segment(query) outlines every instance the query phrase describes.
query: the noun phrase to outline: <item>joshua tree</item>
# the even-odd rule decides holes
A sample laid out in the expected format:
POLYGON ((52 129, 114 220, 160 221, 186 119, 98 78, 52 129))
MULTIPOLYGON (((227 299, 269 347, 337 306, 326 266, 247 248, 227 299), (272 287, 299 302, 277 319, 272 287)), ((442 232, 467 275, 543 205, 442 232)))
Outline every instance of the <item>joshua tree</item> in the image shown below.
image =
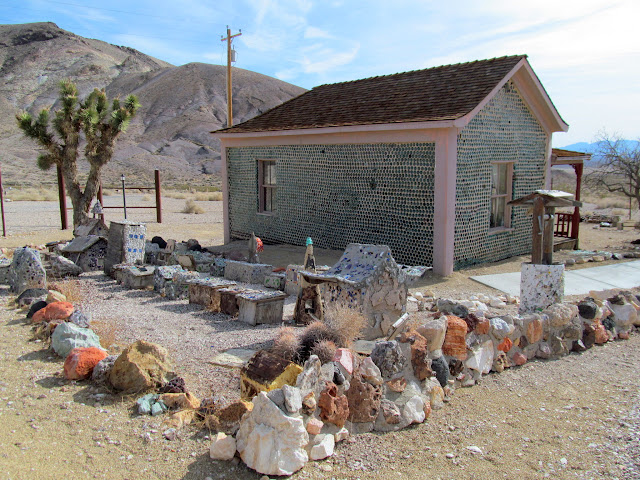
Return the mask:
POLYGON ((111 160, 115 140, 120 133, 126 130, 139 105, 136 97, 130 94, 122 104, 117 98, 113 100, 110 109, 104 89, 95 89, 83 102, 78 101, 78 92, 74 83, 69 80, 63 80, 60 84, 60 99, 62 108, 54 112, 52 123, 54 133, 49 130, 50 109, 42 109, 35 120, 29 113, 24 112, 16 116, 19 127, 27 137, 34 139, 43 147, 44 152, 39 155, 37 162, 39 168, 46 171, 54 165, 60 166, 73 207, 73 219, 75 227, 88 217, 88 212, 99 186, 101 168, 111 160), (84 156, 89 164, 89 172, 84 189, 80 185, 78 177, 78 165, 80 145, 83 136, 85 141, 84 156))

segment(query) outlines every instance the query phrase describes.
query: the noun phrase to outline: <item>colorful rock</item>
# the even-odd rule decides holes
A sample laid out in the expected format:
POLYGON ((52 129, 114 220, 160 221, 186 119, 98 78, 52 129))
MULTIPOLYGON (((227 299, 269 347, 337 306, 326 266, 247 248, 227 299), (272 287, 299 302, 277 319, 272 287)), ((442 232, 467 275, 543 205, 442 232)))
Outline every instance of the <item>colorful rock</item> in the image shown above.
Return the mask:
POLYGON ((339 395, 337 386, 332 382, 327 382, 326 387, 321 393, 318 402, 318 408, 320 408, 320 417, 324 422, 331 423, 339 427, 343 427, 349 415, 349 401, 345 395, 339 395))
POLYGON ((460 360, 465 360, 467 357, 466 337, 467 331, 467 323, 462 319, 452 315, 446 316, 447 322, 447 330, 442 348, 443 354, 451 356, 460 360))
POLYGON ((508 338, 504 338, 497 347, 498 350, 506 353, 507 352, 513 347, 513 342, 512 340, 508 338))
POLYGON ((54 302, 49 304, 35 313, 32 318, 32 324, 41 323, 47 321, 67 319, 73 312, 74 308, 70 302, 54 302))
POLYGON ((76 348, 71 350, 64 363, 64 376, 69 380, 81 380, 89 378, 91 375, 95 366, 102 360, 107 357, 107 352, 100 348, 94 347, 86 347, 84 348, 76 348))
POLYGON ((363 381, 360 376, 354 376, 351 381, 349 390, 346 393, 348 404, 349 413, 348 420, 354 423, 362 423, 375 421, 379 412, 382 395, 381 387, 363 381))

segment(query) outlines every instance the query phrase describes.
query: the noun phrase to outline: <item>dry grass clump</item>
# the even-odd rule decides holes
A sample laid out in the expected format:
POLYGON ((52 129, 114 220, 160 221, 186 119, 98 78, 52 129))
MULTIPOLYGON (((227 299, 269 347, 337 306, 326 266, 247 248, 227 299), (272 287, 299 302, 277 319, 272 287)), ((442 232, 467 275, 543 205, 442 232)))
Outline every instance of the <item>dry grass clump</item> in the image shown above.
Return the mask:
POLYGON ((299 345, 299 341, 292 327, 281 327, 278 331, 276 338, 274 340, 274 344, 271 350, 274 354, 278 355, 283 358, 290 361, 295 361, 299 345))
POLYGON ((14 201, 56 201, 58 198, 57 189, 53 188, 47 189, 43 187, 38 188, 28 187, 30 188, 14 189, 8 192, 7 197, 14 201))
POLYGON ((185 203, 185 207, 183 208, 182 213, 193 214, 201 214, 205 212, 203 208, 198 205, 192 200, 190 199, 185 203))
POLYGON ((81 303, 85 300, 85 292, 83 291, 81 282, 76 279, 65 279, 54 282, 49 285, 49 290, 54 290, 61 293, 65 296, 67 301, 74 304, 81 303))
POLYGON ((222 192, 204 192, 200 193, 196 193, 195 196, 195 200, 200 201, 222 201, 223 197, 222 192))
POLYGON ((187 193, 178 191, 167 191, 163 192, 163 196, 165 196, 169 198, 178 199, 185 199, 188 197, 187 193))
POLYGON ((366 325, 367 320, 365 316, 357 310, 343 306, 331 306, 325 310, 324 322, 327 326, 335 335, 337 339, 336 345, 343 348, 350 348, 354 340, 358 338, 361 334, 366 325))
POLYGON ((104 319, 102 320, 97 320, 91 321, 90 327, 99 337, 102 348, 109 351, 110 347, 116 345, 117 335, 119 327, 119 320, 109 319, 104 319))
POLYGON ((322 340, 312 346, 311 353, 313 355, 317 355, 322 364, 324 364, 332 361, 334 357, 337 347, 335 343, 329 340, 322 340))

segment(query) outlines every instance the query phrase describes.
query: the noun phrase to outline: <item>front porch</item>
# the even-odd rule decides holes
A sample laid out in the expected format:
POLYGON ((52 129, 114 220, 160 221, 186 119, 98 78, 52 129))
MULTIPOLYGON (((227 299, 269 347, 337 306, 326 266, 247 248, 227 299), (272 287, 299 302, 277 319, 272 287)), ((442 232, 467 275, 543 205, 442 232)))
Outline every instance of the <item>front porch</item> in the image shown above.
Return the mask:
MULTIPOLYGON (((573 212, 556 212, 556 218, 554 230, 554 251, 566 249, 579 249, 580 208, 576 206, 573 212)), ((591 159, 591 154, 553 148, 551 156, 551 167, 565 165, 571 165, 575 171, 576 177, 575 200, 580 202, 581 196, 581 186, 583 171, 584 161, 591 159)))

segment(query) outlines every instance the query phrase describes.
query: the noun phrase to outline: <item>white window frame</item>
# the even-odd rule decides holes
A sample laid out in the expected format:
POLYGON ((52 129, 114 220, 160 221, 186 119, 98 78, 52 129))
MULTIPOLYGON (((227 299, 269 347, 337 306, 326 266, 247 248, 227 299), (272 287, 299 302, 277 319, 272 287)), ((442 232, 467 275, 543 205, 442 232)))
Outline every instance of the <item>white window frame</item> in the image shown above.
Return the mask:
POLYGON ((277 175, 275 179, 275 183, 270 184, 266 184, 264 176, 265 174, 265 164, 272 164, 275 170, 277 163, 276 159, 258 159, 258 213, 268 215, 274 215, 277 210, 277 203, 274 209, 273 200, 277 193, 277 175), (270 209, 266 200, 267 196, 267 192, 269 192, 272 199, 270 209))
POLYGON ((507 230, 511 230, 511 206, 507 203, 512 200, 514 161, 495 161, 491 163, 491 170, 495 166, 499 166, 506 165, 507 169, 505 173, 507 181, 506 184, 506 193, 492 194, 493 187, 492 180, 493 176, 490 172, 490 193, 489 216, 489 232, 494 233, 507 230), (505 202, 504 211, 503 225, 491 226, 491 217, 493 206, 493 200, 499 198, 505 202))

